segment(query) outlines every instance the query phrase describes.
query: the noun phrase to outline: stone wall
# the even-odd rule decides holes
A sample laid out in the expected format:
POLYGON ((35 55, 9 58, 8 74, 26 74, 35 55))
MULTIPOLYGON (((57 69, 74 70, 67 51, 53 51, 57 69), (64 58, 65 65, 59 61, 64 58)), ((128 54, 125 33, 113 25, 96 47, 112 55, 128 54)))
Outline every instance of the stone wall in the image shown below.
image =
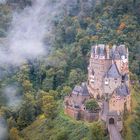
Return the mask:
POLYGON ((109 110, 110 112, 115 111, 118 113, 125 111, 124 110, 124 105, 126 102, 126 98, 124 98, 116 99, 118 98, 114 95, 109 101, 109 110))
POLYGON ((115 78, 117 79, 111 78, 105 78, 104 82, 107 81, 108 81, 108 82, 107 86, 106 84, 104 84, 103 88, 104 86, 104 93, 107 94, 111 95, 113 93, 114 89, 115 89, 119 86, 121 85, 121 77, 119 78, 115 78))
POLYGON ((74 109, 71 107, 66 107, 64 111, 65 113, 66 114, 71 117, 77 120, 81 119, 80 118, 80 113, 79 115, 80 110, 76 109, 74 109))
POLYGON ((94 121, 99 119, 99 113, 91 113, 87 111, 82 110, 73 108, 71 107, 66 107, 65 110, 65 114, 66 114, 71 117, 77 120, 84 120, 90 122, 94 121))
POLYGON ((99 113, 92 113, 85 111, 83 113, 83 118, 84 116, 83 120, 90 122, 95 121, 99 119, 99 113))

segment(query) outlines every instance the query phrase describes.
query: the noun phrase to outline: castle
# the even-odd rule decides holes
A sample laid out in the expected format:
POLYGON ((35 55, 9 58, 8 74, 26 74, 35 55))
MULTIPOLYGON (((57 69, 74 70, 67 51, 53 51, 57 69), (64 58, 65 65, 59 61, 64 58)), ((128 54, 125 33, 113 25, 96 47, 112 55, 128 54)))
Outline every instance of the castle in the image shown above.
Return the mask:
POLYGON ((112 123, 117 122, 121 117, 125 110, 130 111, 131 109, 131 99, 129 87, 129 76, 128 59, 129 55, 128 48, 127 48, 123 45, 118 45, 120 46, 113 45, 111 48, 109 45, 99 44, 99 45, 92 46, 90 59, 88 69, 88 78, 87 82, 81 84, 81 86, 75 86, 75 87, 70 95, 66 97, 64 102, 65 104, 65 113, 74 118, 78 120, 79 119, 90 121, 101 119, 107 122, 108 121, 112 121, 112 123), (91 99, 95 99, 99 106, 96 111, 91 112, 86 108, 85 103, 87 101, 91 99), (111 120, 107 120, 107 119, 112 117, 113 119, 111 120))

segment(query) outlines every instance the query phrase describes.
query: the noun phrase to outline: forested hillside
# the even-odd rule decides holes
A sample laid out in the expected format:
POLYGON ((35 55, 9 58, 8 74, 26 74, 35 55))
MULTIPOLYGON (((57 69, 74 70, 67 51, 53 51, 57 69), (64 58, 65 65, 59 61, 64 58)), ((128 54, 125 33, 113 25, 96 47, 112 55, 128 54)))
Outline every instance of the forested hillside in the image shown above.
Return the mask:
MULTIPOLYGON (((132 100, 132 114, 124 114, 124 130, 122 133, 126 140, 140 140, 140 85, 139 81, 140 75, 140 0, 70 0, 72 1, 65 0, 65 2, 63 1, 62 11, 56 16, 54 16, 51 22, 51 32, 45 30, 45 36, 43 39, 43 43, 48 46, 44 55, 35 58, 31 60, 27 58, 20 66, 14 63, 10 66, 11 60, 6 63, 2 63, 4 60, 0 60, 0 116, 6 120, 3 124, 3 128, 0 127, 0 139, 4 139, 3 137, 13 140, 92 140, 103 140, 108 139, 107 133, 104 129, 105 125, 100 122, 91 123, 76 121, 64 115, 63 108, 63 98, 71 92, 74 85, 79 84, 87 79, 87 70, 89 59, 91 46, 94 44, 109 44, 110 48, 114 44, 125 44, 129 49, 129 63, 131 76, 132 100), (6 136, 6 137, 1 134, 3 130, 6 136)), ((7 48, 7 37, 12 27, 11 26, 13 16, 12 14, 16 11, 20 12, 26 8, 30 8, 32 5, 32 0, 9 0, 0 4, 0 59, 6 59, 1 52, 7 48)), ((50 25, 47 18, 46 25, 50 25)), ((51 2, 57 4, 57 0, 51 2)), ((38 30, 38 35, 41 34, 38 30)), ((15 60, 12 56, 12 61, 15 60)))

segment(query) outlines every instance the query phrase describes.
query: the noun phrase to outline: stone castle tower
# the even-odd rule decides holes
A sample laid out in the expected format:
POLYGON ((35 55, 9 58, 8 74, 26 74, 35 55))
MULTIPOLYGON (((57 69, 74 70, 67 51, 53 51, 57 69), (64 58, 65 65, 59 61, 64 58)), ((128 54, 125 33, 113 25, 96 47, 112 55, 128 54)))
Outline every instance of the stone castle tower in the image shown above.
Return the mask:
POLYGON ((92 120, 97 119, 97 117, 101 118, 99 117, 105 116, 103 120, 107 121, 106 119, 108 114, 110 113, 114 113, 118 115, 123 114, 124 110, 126 110, 130 111, 131 108, 130 105, 131 98, 129 88, 129 74, 128 59, 129 55, 128 48, 127 48, 123 45, 115 46, 117 45, 115 45, 111 47, 107 45, 102 44, 96 45, 91 48, 91 54, 89 62, 88 71, 88 80, 80 86, 75 86, 75 87, 70 95, 65 98, 65 113, 75 118, 81 118, 87 120, 92 120), (98 115, 94 113, 90 113, 86 110, 85 103, 88 100, 94 98, 98 103, 100 107, 100 112, 98 115))
POLYGON ((129 84, 129 76, 128 59, 129 53, 127 48, 123 45, 118 46, 114 45, 111 49, 108 45, 99 44, 101 45, 96 45, 92 47, 90 62, 88 69, 88 86, 89 94, 96 99, 101 99, 103 98, 109 101, 109 108, 112 112, 112 110, 117 110, 112 108, 118 108, 117 112, 122 112, 124 109, 124 105, 120 106, 120 104, 122 104, 121 100, 123 100, 123 105, 125 99, 126 101, 125 103, 127 110, 130 110, 130 103, 129 84), (112 105, 112 101, 113 99, 114 103, 112 105), (118 107, 117 105, 118 102, 118 107))

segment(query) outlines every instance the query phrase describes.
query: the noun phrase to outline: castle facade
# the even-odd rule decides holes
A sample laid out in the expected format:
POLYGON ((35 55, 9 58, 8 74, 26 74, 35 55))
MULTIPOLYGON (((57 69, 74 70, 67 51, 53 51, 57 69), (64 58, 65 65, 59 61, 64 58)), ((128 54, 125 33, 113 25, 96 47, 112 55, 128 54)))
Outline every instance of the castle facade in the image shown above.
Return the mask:
POLYGON ((98 45, 92 46, 90 59, 88 69, 88 79, 86 83, 82 83, 82 85, 80 86, 75 86, 75 87, 70 95, 65 98, 65 113, 75 118, 84 118, 84 120, 91 120, 89 121, 99 118, 97 117, 101 118, 101 116, 106 116, 107 119, 107 115, 111 114, 113 112, 119 116, 120 115, 126 110, 129 111, 131 110, 131 100, 129 84, 129 72, 128 59, 129 55, 128 48, 127 48, 123 45, 116 46, 110 47, 109 45, 100 44, 98 45), (89 113, 85 106, 85 102, 90 99, 94 98, 98 103, 100 107, 100 109, 96 109, 99 111, 92 113, 94 114, 89 114, 89 113), (84 114, 83 116, 80 114, 84 114))

